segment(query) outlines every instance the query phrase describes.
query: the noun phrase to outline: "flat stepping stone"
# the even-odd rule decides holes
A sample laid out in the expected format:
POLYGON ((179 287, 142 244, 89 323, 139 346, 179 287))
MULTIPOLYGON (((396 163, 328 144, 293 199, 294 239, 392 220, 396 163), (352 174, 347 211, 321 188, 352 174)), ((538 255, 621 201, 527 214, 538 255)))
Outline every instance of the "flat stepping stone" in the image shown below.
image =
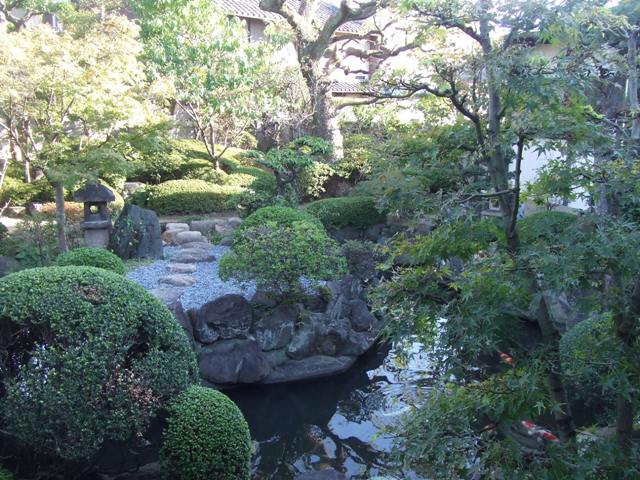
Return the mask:
POLYGON ((189 249, 195 248, 208 249, 212 247, 213 246, 209 243, 205 241, 199 241, 197 242, 188 242, 181 245, 182 248, 189 249))
POLYGON ((167 271, 171 273, 182 274, 188 274, 196 272, 197 268, 194 264, 188 263, 170 263, 166 265, 167 271))
POLYGON ((159 283, 164 284, 171 285, 179 287, 187 287, 194 284, 198 281, 194 276, 185 274, 175 274, 164 277, 159 280, 159 283))
POLYGON ((211 262, 215 260, 215 256, 211 253, 204 249, 200 248, 191 248, 189 249, 182 249, 175 255, 171 259, 173 263, 192 263, 207 262, 211 262))
POLYGON ((162 301, 166 305, 176 302, 185 290, 184 288, 177 288, 160 287, 150 290, 151 294, 162 301))
POLYGON ((183 244, 191 242, 200 242, 204 240, 201 232, 195 231, 179 231, 175 237, 175 242, 179 244, 183 244))
POLYGON ((165 229, 165 231, 188 231, 190 226, 186 223, 167 223, 165 229))

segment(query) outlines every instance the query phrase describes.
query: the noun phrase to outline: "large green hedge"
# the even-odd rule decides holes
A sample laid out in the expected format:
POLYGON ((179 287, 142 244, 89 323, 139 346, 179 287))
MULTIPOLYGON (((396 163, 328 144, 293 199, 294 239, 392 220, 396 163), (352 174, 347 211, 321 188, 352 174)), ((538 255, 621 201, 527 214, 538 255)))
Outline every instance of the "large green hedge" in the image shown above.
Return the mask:
POLYGON ((149 421, 164 404, 193 383, 198 378, 195 357, 185 333, 164 305, 140 286, 114 273, 94 267, 50 267, 24 270, 0 279, 0 344, 4 353, 0 360, 3 394, 0 400, 3 429, 21 442, 39 451, 73 460, 89 460, 108 440, 123 441, 144 431, 149 421))
POLYGON ((170 414, 163 447, 161 451, 161 467, 166 478, 185 480, 248 480, 250 475, 250 464, 252 445, 249 428, 242 413, 232 400, 219 391, 203 387, 194 386, 182 393, 170 407, 170 414))
POLYGON ((87 247, 80 247, 61 254, 57 257, 56 262, 57 266, 91 266, 109 270, 121 275, 125 273, 126 269, 122 260, 116 255, 104 249, 87 247))
POLYGON ((350 226, 358 228, 365 228, 372 225, 384 223, 386 219, 385 215, 377 210, 373 197, 357 196, 347 197, 329 198, 315 201, 310 203, 305 206, 305 210, 312 215, 318 218, 326 228, 340 228, 350 226))
POLYGON ((243 191, 243 187, 210 184, 202 180, 172 180, 148 188, 145 206, 160 214, 173 214, 206 213, 222 211, 227 209, 227 202, 234 195, 243 191))
POLYGON ((264 225, 268 222, 272 222, 280 226, 286 226, 298 221, 306 222, 321 227, 323 226, 317 218, 302 210, 296 208, 273 206, 260 208, 246 218, 242 225, 242 229, 264 225))

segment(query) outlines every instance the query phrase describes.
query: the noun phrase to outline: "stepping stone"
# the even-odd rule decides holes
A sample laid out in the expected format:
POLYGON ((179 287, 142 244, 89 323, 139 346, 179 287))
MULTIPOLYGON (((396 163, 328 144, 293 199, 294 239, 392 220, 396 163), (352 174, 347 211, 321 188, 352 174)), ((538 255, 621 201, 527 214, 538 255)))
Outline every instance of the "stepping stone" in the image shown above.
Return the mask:
POLYGON ((171 285, 181 287, 187 287, 192 285, 196 283, 197 279, 191 275, 183 274, 175 274, 164 277, 159 280, 159 283, 171 285))
POLYGON ((177 288, 159 287, 149 291, 151 294, 162 301, 167 305, 171 304, 177 301, 184 291, 184 288, 177 288))
POLYGON ((213 220, 208 220, 192 221, 190 225, 192 231, 199 231, 204 234, 215 230, 215 226, 223 222, 217 218, 213 220))
POLYGON ((171 259, 173 263, 190 263, 207 262, 211 262, 215 260, 215 256, 207 251, 201 248, 191 248, 189 249, 182 249, 171 259))
POLYGON ((171 273, 182 274, 196 273, 197 268, 194 264, 184 263, 170 263, 166 265, 167 271, 171 273))
POLYGON ((165 229, 165 231, 188 231, 190 226, 186 223, 167 223, 165 229))
POLYGON ((181 245, 182 248, 188 249, 197 248, 204 249, 208 249, 212 247, 213 246, 209 243, 205 241, 200 241, 202 242, 188 242, 181 245))
POLYGON ((192 242, 200 242, 204 240, 201 232, 191 231, 179 231, 175 237, 176 243, 181 244, 192 242))

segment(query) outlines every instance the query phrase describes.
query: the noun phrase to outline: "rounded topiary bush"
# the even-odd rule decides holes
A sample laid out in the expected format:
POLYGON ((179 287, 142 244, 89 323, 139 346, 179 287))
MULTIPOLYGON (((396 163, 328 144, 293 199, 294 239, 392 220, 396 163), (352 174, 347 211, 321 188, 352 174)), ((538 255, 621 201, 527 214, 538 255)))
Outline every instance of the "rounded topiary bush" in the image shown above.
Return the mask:
POLYGON ((0 361, 2 427, 22 443, 42 452, 75 461, 87 460, 95 455, 106 440, 124 441, 144 431, 149 421, 164 404, 193 383, 197 377, 197 364, 187 336, 167 308, 140 286, 112 272, 92 267, 50 267, 25 270, 0 278, 0 344, 4 353, 0 361))
POLYGON ((242 225, 242 229, 265 225, 268 221, 281 226, 291 225, 294 222, 305 222, 322 228, 322 225, 318 219, 303 210, 288 207, 271 206, 260 208, 246 218, 242 225))
MULTIPOLYGON (((578 397, 600 403, 604 397, 613 400, 620 384, 615 380, 622 378, 616 370, 623 367, 622 356, 622 346, 616 337, 612 318, 610 314, 594 314, 571 328, 562 337, 560 341, 560 355, 563 372, 575 389, 578 397), (608 395, 603 395, 603 388, 608 395)), ((635 346, 640 356, 640 340, 635 346)))
POLYGON ((161 455, 161 463, 163 472, 167 478, 178 478, 182 480, 249 480, 252 446, 249 428, 242 413, 232 400, 221 392, 203 387, 194 386, 182 393, 172 404, 169 410, 170 414, 161 455))
POLYGON ((146 206, 159 214, 174 214, 207 213, 225 210, 228 200, 234 195, 245 191, 242 187, 223 185, 214 185, 202 180, 172 180, 147 188, 146 206))
POLYGON ((332 279, 346 272, 346 262, 336 241, 330 238, 325 231, 314 224, 304 221, 295 221, 284 225, 273 221, 266 221, 262 225, 246 227, 239 231, 231 250, 220 260, 220 276, 224 279, 235 278, 241 281, 255 281, 259 289, 280 294, 299 293, 301 289, 300 277, 304 277, 309 282, 332 279))
POLYGON ((315 201, 306 205, 305 210, 312 215, 319 219, 326 228, 340 228, 350 226, 358 228, 365 228, 377 224, 386 222, 386 216, 377 210, 373 197, 359 196, 347 197, 329 198, 315 201))
POLYGON ((543 212, 534 213, 518 221, 517 226, 520 241, 525 245, 529 245, 541 241, 547 241, 552 240, 571 226, 577 221, 578 217, 571 213, 555 211, 545 211, 543 212))
POLYGON ((114 254, 104 249, 87 247, 81 247, 62 253, 57 258, 55 263, 59 266, 90 266, 112 271, 121 275, 125 273, 126 269, 122 260, 114 254))

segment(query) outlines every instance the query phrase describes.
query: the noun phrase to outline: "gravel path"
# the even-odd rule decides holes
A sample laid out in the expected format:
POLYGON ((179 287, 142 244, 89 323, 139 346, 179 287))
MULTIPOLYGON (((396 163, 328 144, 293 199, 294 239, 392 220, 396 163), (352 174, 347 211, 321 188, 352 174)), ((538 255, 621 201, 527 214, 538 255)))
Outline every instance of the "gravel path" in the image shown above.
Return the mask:
MULTIPOLYGON (((202 305, 223 295, 233 293, 242 295, 249 300, 255 294, 255 284, 240 284, 232 280, 225 282, 218 277, 218 261, 230 247, 223 246, 213 246, 208 250, 217 258, 212 262, 205 262, 195 263, 197 270, 192 275, 198 280, 193 286, 179 289, 184 290, 180 298, 185 310, 198 308, 202 305)), ((128 278, 149 290, 160 287, 165 288, 180 288, 159 284, 160 279, 170 274, 166 269, 167 263, 171 263, 171 258, 179 251, 180 247, 164 246, 165 259, 137 269, 127 274, 128 278)))

